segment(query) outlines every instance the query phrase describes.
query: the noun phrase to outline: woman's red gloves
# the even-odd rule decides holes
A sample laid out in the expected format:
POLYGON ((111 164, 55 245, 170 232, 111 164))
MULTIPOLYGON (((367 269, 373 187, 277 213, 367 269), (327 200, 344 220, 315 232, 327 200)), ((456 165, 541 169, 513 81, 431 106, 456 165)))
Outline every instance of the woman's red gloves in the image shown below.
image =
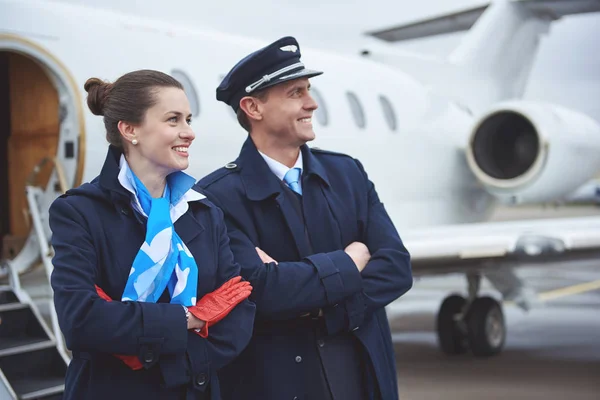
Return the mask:
MULTIPOLYGON (((195 306, 188 307, 189 312, 200 320, 205 321, 204 328, 194 331, 199 335, 205 339, 208 335, 208 327, 213 325, 228 315, 233 308, 250 296, 252 288, 249 282, 245 281, 241 282, 241 276, 237 276, 229 280, 216 290, 207 294, 198 301, 195 306)), ((120 359, 133 370, 138 370, 144 368, 137 355, 113 355, 120 359)), ((95 285, 96 290, 99 297, 107 301, 113 301, 99 286, 95 285)))
POLYGON ((216 290, 207 294, 198 301, 196 305, 188 308, 190 313, 200 320, 205 321, 205 325, 201 330, 197 332, 200 336, 206 338, 208 335, 208 328, 215 324, 229 314, 233 308, 250 296, 252 288, 249 282, 245 281, 241 281, 241 276, 237 276, 229 280, 216 290))

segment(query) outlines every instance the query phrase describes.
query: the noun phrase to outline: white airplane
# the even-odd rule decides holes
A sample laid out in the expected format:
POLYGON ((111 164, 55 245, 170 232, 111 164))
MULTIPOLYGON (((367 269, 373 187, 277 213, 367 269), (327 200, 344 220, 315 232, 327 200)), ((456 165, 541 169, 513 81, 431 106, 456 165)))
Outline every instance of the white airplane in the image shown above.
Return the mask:
MULTIPOLYGON (((370 34, 387 41, 467 29, 464 40, 446 61, 405 55, 383 42, 356 56, 302 48, 303 63, 326 72, 312 82, 319 108, 315 114, 317 139, 312 145, 350 154, 363 162, 412 256, 414 276, 462 272, 468 276, 468 298, 452 295, 442 303, 437 320, 438 337, 443 352, 454 354, 471 350, 477 357, 495 354, 503 349, 506 332, 501 304, 492 298, 478 296, 481 278, 485 275, 506 298, 528 308, 533 296, 512 270, 517 266, 596 258, 600 252, 600 218, 576 218, 498 223, 485 222, 497 203, 516 204, 553 201, 566 197, 600 171, 600 126, 588 116, 556 105, 520 100, 541 37, 555 19, 571 14, 600 11, 600 1, 496 1, 487 6, 370 34)), ((0 289, 0 312, 13 312, 21 304, 41 323, 45 346, 35 341, 23 344, 24 330, 12 336, 12 348, 0 325, 0 380, 15 399, 19 394, 19 375, 5 358, 54 346, 64 363, 69 360, 51 307, 52 327, 43 325, 39 311, 20 285, 21 275, 43 261, 47 275, 52 270, 47 213, 50 203, 64 191, 98 175, 107 150, 102 120, 87 111, 83 83, 92 76, 113 80, 131 70, 147 68, 168 72, 183 82, 192 106, 197 140, 192 148, 190 173, 198 179, 235 158, 246 135, 227 106, 215 100, 215 89, 224 74, 244 55, 268 43, 237 36, 75 5, 26 0, 0 0, 0 158, 6 165, 0 178, 0 236, 4 254, 3 273, 11 284, 0 289)), ((65 369, 55 368, 59 377, 65 369)))
POLYGON ((579 187, 576 191, 570 195, 565 199, 565 203, 574 204, 589 204, 600 205, 600 179, 594 179, 579 187))

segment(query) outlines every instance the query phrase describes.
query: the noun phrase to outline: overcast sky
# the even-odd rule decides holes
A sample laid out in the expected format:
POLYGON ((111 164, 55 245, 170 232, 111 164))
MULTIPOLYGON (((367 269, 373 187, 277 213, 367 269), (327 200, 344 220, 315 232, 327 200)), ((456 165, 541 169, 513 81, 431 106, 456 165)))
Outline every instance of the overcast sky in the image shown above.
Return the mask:
MULTIPOLYGON (((287 3, 281 0, 219 0, 215 1, 167 0, 50 0, 82 4, 143 15, 171 22, 200 27, 204 26, 223 31, 257 37, 269 41, 285 35, 294 35, 302 46, 320 47, 345 52, 358 52, 365 44, 363 32, 392 26, 480 5, 487 2, 470 0, 421 0, 417 2, 402 2, 395 0, 342 1, 338 0, 302 0, 287 3)), ((597 42, 600 37, 600 13, 571 16, 553 24, 549 35, 544 37, 533 70, 525 98, 549 101, 584 111, 600 121, 600 53, 597 42)), ((463 33, 399 43, 398 48, 444 57, 459 43, 463 33)))

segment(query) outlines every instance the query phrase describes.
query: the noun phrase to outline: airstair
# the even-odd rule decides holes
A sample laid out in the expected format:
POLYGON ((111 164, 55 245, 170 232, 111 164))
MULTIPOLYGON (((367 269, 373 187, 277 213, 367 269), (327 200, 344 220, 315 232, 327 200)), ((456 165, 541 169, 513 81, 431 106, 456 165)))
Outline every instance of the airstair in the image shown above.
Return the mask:
MULTIPOLYGON (((39 302, 34 302, 22 284, 22 263, 18 257, 4 262, 3 270, 7 272, 8 284, 0 285, 0 400, 31 400, 35 399, 52 400, 62 399, 64 388, 64 379, 70 356, 65 347, 51 296, 46 300, 50 323, 49 324, 40 311, 39 302)), ((48 196, 42 188, 31 185, 31 178, 25 187, 29 211, 34 231, 23 251, 29 253, 30 260, 35 247, 36 259, 42 262, 48 285, 53 266, 51 262, 53 251, 49 243, 47 214, 48 196)), ((62 193, 66 187, 61 168, 54 159, 54 164, 62 193)))

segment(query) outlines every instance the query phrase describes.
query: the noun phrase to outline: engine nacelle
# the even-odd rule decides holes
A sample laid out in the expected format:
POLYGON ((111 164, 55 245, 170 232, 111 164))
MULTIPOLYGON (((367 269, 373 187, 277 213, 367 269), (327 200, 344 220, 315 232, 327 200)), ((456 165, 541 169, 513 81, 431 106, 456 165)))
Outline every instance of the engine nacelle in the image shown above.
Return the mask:
POLYGON ((537 102, 519 101, 512 101, 497 104, 483 115, 476 123, 470 137, 467 149, 467 161, 473 173, 489 192, 504 203, 527 203, 552 201, 564 198, 593 177, 600 169, 600 125, 589 116, 559 106, 537 102))

